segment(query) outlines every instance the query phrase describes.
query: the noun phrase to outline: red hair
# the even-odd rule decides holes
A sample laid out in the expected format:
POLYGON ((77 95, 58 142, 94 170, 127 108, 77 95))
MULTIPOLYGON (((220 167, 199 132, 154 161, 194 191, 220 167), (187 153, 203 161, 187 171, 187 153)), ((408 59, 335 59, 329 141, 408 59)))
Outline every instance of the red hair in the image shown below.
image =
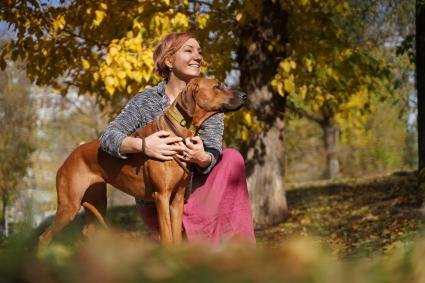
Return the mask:
POLYGON ((154 51, 153 57, 154 63, 154 70, 161 76, 165 78, 169 78, 170 71, 169 67, 165 65, 165 60, 168 56, 172 56, 176 51, 180 49, 185 42, 189 39, 192 38, 196 39, 192 33, 188 32, 173 32, 164 37, 156 47, 154 51))

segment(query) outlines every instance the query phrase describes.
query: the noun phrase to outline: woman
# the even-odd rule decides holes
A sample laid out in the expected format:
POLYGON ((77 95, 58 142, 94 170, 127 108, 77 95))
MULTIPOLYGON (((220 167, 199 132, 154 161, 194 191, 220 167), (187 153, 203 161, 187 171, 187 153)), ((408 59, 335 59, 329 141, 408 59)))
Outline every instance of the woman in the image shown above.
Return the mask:
MULTIPOLYGON (((223 120, 224 114, 216 114, 205 121, 203 125, 204 131, 198 136, 185 140, 185 145, 180 137, 173 137, 168 131, 160 131, 145 138, 145 154, 149 157, 165 161, 172 160, 175 155, 187 162, 194 164, 193 192, 184 204, 183 228, 189 241, 202 242, 213 244, 227 239, 236 238, 255 244, 251 212, 244 170, 244 161, 239 152, 233 149, 221 149, 224 125, 223 120)), ((203 58, 199 43, 191 33, 183 33, 172 33, 166 36, 157 46, 154 53, 155 70, 165 79, 156 86, 147 89, 133 97, 123 110, 107 128, 100 140, 102 149, 107 152, 119 158, 125 158, 127 153, 142 153, 142 139, 127 136, 160 115, 174 100, 192 78, 199 77, 203 58)), ((158 226, 155 207, 153 202, 137 201, 143 221, 154 231, 158 231, 158 226)))

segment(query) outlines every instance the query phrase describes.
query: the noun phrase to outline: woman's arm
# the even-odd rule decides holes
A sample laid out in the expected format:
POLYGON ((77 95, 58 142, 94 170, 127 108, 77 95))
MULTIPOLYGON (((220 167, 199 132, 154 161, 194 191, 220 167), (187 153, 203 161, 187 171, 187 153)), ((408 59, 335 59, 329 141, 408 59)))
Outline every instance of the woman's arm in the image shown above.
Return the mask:
POLYGON ((128 158, 123 154, 131 152, 137 152, 141 151, 141 140, 127 136, 144 124, 144 120, 138 108, 138 104, 137 100, 140 99, 140 93, 132 98, 121 112, 108 126, 100 139, 100 145, 102 150, 112 155, 123 159, 128 158), (121 146, 125 138, 124 151, 121 151, 121 146))
MULTIPOLYGON (((106 129, 100 140, 102 150, 122 159, 128 158, 124 154, 131 153, 142 152, 142 139, 128 136, 138 128, 146 124, 139 110, 142 104, 140 93, 132 99, 129 102, 120 114, 116 118, 106 129)), ((165 131, 160 131, 145 138, 145 154, 150 157, 165 161, 166 160, 171 160, 173 155, 184 150, 186 148, 178 144, 182 139, 178 137, 170 137, 170 133, 165 131)))
POLYGON ((171 137, 171 133, 167 131, 159 131, 145 138, 145 148, 143 152, 143 143, 141 138, 126 137, 122 142, 120 148, 120 153, 131 153, 142 152, 149 157, 154 158, 165 161, 169 160, 173 160, 173 155, 184 150, 186 148, 178 143, 182 141, 182 138, 178 137, 171 137))
POLYGON ((204 131, 200 136, 204 144, 205 151, 211 156, 211 164, 206 168, 200 171, 206 172, 209 172, 216 163, 220 156, 222 151, 223 136, 224 128, 224 113, 217 113, 205 121, 203 125, 204 131))

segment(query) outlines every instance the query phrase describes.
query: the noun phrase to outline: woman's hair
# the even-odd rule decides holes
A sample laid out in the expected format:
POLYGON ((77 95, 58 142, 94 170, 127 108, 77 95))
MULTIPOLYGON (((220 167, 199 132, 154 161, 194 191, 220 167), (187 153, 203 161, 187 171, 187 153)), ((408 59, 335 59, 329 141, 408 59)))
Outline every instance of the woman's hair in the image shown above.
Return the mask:
POLYGON ((161 76, 165 78, 169 78, 170 71, 169 67, 167 67, 165 63, 165 59, 169 56, 173 55, 176 51, 180 49, 184 43, 191 38, 197 39, 192 33, 188 32, 173 32, 164 37, 156 47, 154 51, 153 57, 154 63, 154 70, 161 76))

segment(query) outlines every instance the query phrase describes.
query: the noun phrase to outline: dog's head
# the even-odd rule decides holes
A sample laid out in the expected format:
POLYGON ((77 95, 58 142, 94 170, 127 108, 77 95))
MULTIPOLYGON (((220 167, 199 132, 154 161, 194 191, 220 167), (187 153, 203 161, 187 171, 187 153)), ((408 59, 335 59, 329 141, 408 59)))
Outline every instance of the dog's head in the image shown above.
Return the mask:
POLYGON ((193 124, 198 127, 208 118, 213 115, 220 112, 228 112, 235 111, 242 107, 246 102, 247 98, 246 94, 235 89, 226 88, 223 84, 216 80, 204 78, 195 78, 190 81, 183 92, 179 96, 176 100, 176 104, 179 108, 179 112, 184 112, 188 117, 192 118, 193 124))

